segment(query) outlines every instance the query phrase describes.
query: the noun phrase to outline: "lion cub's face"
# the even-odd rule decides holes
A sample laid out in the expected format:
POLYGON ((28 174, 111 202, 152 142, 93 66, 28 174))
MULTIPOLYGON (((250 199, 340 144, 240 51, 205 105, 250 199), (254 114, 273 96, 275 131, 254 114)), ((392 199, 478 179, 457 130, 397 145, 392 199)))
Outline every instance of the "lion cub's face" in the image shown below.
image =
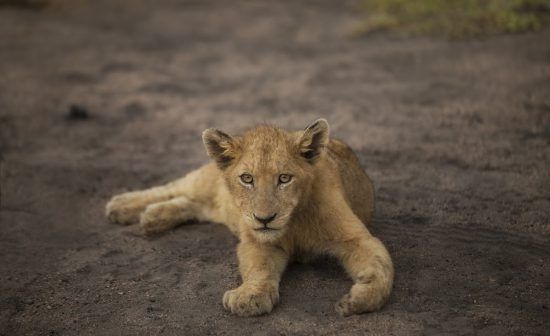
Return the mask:
POLYGON ((218 166, 223 172, 229 189, 241 211, 242 217, 251 233, 260 241, 269 242, 275 241, 283 236, 288 228, 289 220, 301 199, 309 193, 312 182, 314 165, 328 143, 328 123, 323 119, 319 119, 303 131, 290 133, 272 126, 259 126, 238 137, 232 137, 216 129, 208 129, 202 135, 208 154, 217 162, 218 166))

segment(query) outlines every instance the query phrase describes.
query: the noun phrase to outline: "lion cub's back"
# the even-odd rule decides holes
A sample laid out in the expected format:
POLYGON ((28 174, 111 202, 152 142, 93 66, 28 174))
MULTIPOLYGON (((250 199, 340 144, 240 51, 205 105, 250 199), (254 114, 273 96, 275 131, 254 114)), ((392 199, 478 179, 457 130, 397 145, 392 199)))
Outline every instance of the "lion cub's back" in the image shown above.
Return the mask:
POLYGON ((337 165, 344 189, 346 199, 355 214, 367 225, 369 224, 374 210, 374 190, 372 182, 361 166, 356 155, 348 145, 337 139, 331 139, 329 143, 328 150, 329 156, 337 165))

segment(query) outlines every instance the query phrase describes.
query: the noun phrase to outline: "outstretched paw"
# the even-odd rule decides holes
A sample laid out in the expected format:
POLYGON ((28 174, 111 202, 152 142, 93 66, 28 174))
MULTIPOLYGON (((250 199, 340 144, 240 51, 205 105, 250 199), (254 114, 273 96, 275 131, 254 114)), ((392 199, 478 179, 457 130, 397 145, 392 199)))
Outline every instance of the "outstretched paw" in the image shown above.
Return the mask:
POLYGON ((176 226, 186 218, 186 209, 171 203, 160 203, 147 206, 147 207, 140 217, 140 226, 144 234, 148 235, 162 232, 170 229, 176 226))
POLYGON ((350 293, 343 296, 341 300, 336 304, 335 309, 341 316, 346 317, 354 314, 358 314, 375 311, 381 308, 385 302, 389 294, 389 289, 383 286, 373 286, 373 284, 356 284, 351 288, 350 293))
POLYGON ((244 284, 237 288, 229 291, 224 294, 223 301, 224 308, 229 311, 240 316, 256 316, 271 312, 275 304, 277 304, 279 297, 278 289, 270 285, 256 286, 248 286, 244 284))
POLYGON ((115 196, 110 200, 106 206, 106 215, 109 220, 113 223, 124 225, 129 225, 135 223, 139 220, 139 214, 143 211, 143 207, 138 200, 138 197, 135 193, 131 192, 115 196))
POLYGON ((345 294, 336 305, 335 308, 338 314, 339 314, 344 317, 347 317, 357 313, 359 313, 352 301, 351 298, 350 294, 345 294))

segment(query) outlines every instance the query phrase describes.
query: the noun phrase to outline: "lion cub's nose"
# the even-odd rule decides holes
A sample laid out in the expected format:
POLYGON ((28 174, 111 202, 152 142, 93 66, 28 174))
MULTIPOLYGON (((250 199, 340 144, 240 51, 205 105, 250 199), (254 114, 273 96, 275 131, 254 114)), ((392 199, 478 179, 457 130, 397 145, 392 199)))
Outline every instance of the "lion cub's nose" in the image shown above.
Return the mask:
POLYGON ((256 220, 264 225, 266 225, 275 219, 275 218, 277 214, 275 213, 269 216, 263 217, 259 217, 255 214, 254 213, 254 217, 256 220))

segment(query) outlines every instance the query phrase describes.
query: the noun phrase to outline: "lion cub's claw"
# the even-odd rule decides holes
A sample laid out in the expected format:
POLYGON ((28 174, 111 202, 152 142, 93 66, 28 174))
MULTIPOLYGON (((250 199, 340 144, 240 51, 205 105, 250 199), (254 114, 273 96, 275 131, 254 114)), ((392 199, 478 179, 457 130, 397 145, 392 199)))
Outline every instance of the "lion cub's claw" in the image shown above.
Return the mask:
POLYGON ((278 290, 272 287, 270 287, 259 289, 252 289, 244 285, 237 288, 226 292, 223 297, 223 305, 225 309, 240 316, 255 316, 265 314, 271 312, 274 306, 278 302, 279 298, 278 290))

